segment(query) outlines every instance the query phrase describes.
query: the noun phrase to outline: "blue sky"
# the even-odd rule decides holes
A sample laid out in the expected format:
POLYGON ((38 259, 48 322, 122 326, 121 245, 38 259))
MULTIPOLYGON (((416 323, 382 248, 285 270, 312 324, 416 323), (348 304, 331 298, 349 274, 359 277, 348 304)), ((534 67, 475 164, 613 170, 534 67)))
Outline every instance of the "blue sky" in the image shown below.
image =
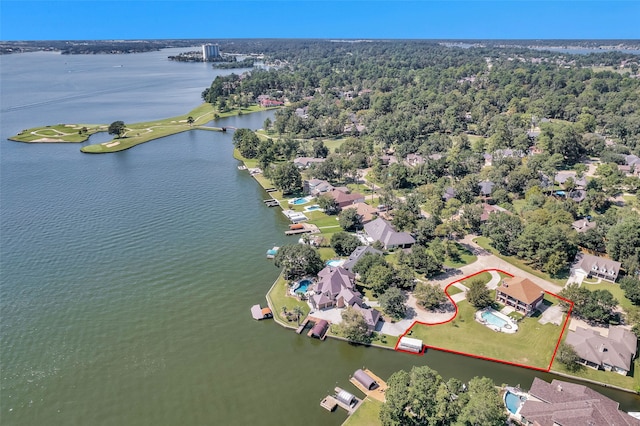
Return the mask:
POLYGON ((572 1, 513 0, 491 1, 475 0, 361 1, 311 1, 299 0, 279 1, 219 0, 151 1, 145 0, 65 1, 0 0, 0 40, 114 39, 169 38, 443 38, 451 39, 553 38, 585 39, 640 39, 640 0, 572 1))

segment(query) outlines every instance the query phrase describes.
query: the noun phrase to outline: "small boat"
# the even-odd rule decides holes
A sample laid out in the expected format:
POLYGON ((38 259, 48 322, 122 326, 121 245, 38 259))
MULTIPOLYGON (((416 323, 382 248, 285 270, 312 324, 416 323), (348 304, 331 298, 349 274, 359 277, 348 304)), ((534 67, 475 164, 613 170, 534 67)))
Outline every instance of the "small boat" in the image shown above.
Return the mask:
POLYGON ((278 246, 274 246, 274 247, 268 250, 267 249, 266 256, 269 259, 273 259, 277 253, 279 249, 279 247, 278 246))

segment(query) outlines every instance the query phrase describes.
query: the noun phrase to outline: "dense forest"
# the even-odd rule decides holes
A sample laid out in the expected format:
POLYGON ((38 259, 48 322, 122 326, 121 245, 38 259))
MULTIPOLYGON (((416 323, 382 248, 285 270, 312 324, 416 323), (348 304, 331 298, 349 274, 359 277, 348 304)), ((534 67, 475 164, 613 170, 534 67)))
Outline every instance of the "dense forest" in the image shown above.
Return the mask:
POLYGON ((265 173, 283 170, 275 163, 301 155, 328 158, 306 170, 306 176, 336 182, 355 182, 365 169, 369 180, 383 188, 379 195, 391 207, 394 226, 412 233, 427 251, 434 237, 452 241, 469 233, 484 234, 501 254, 520 257, 531 266, 555 276, 565 275, 579 249, 607 255, 621 262, 629 275, 638 274, 640 262, 640 221, 637 208, 640 165, 634 166, 640 147, 640 100, 639 55, 614 51, 577 55, 494 44, 480 44, 466 48, 433 41, 386 41, 346 42, 314 40, 266 40, 246 42, 256 52, 261 52, 273 67, 216 78, 203 93, 203 99, 225 110, 246 106, 260 96, 284 103, 273 122, 265 123, 269 139, 249 138, 244 146, 247 157, 258 158, 265 173), (482 221, 483 203, 502 207, 508 213, 491 215, 482 221), (342 138, 340 147, 329 154, 320 141, 327 138, 342 138), (575 229, 576 220, 586 220, 595 225, 585 232, 575 229))

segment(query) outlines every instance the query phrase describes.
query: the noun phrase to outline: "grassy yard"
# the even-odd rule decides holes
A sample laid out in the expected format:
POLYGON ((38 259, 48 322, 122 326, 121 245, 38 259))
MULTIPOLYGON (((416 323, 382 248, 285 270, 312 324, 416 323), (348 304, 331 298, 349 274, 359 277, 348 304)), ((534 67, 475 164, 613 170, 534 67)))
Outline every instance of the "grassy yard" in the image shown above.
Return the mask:
POLYGON ((514 334, 507 334, 494 331, 475 321, 474 316, 476 309, 466 301, 458 302, 459 313, 454 320, 444 324, 433 326, 427 326, 418 324, 413 327, 411 337, 422 339, 426 345, 453 351, 481 356, 544 369, 548 367, 563 327, 550 324, 541 325, 536 318, 526 318, 518 323, 519 330, 514 334))
POLYGON ((491 272, 483 272, 460 282, 464 285, 468 287, 469 287, 470 283, 475 280, 480 280, 485 284, 489 283, 492 277, 490 273, 491 272))
POLYGON ((90 135, 100 132, 106 132, 109 127, 105 125, 95 124, 60 124, 48 126, 26 129, 22 131, 18 134, 9 138, 11 140, 21 142, 35 142, 45 138, 59 142, 78 143, 86 141, 90 135), (88 129, 86 133, 80 134, 79 131, 84 128, 88 129))
POLYGON ((582 286, 592 291, 601 290, 608 290, 617 300, 620 306, 627 312, 632 309, 634 305, 633 305, 631 301, 625 297, 624 292, 618 284, 610 283, 606 282, 598 284, 586 284, 583 282, 582 286))
POLYGON ((344 142, 346 138, 340 137, 338 138, 334 138, 324 139, 322 140, 324 144, 329 150, 332 153, 334 153, 338 147, 339 148, 344 142))
POLYGON ((460 293, 464 290, 462 290, 457 287, 453 285, 452 285, 448 287, 447 292, 450 296, 452 296, 456 294, 460 293))
POLYGON ((564 271, 564 275, 561 275, 554 278, 545 273, 530 267, 523 261, 513 256, 506 256, 502 255, 490 245, 490 240, 486 237, 476 237, 474 240, 478 245, 487 250, 498 257, 514 266, 532 274, 538 277, 561 286, 564 286, 568 278, 568 273, 564 271))
POLYGON ((365 426, 380 425, 379 414, 383 404, 382 402, 369 398, 365 398, 362 404, 354 414, 348 417, 346 421, 341 426, 365 426))
POLYGON ((275 285, 271 291, 267 294, 267 298, 270 299, 274 310, 273 315, 283 322, 287 323, 292 326, 297 326, 297 322, 294 320, 289 322, 281 315, 283 307, 286 307, 288 311, 292 311, 297 306, 303 310, 303 314, 300 319, 302 320, 310 311, 309 307, 306 303, 295 298, 287 295, 287 283, 281 274, 277 280, 275 285))
POLYGON ((454 260, 448 257, 445 259, 444 264, 445 266, 453 268, 459 268, 466 265, 470 264, 476 261, 477 257, 458 243, 456 244, 458 251, 458 259, 454 260))
POLYGON ((579 371, 575 372, 569 371, 563 364, 556 360, 553 362, 552 370, 580 378, 589 379, 635 391, 640 391, 640 359, 635 359, 633 366, 634 376, 623 376, 617 373, 591 369, 592 368, 582 367, 579 371))

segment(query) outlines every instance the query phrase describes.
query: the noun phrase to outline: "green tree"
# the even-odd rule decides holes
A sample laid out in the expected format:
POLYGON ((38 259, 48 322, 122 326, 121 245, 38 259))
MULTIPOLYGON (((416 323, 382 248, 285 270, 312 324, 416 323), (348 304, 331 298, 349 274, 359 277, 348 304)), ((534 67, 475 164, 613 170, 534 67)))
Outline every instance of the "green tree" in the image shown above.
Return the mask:
POLYGON ((258 150, 260 143, 258 136, 251 130, 246 128, 240 128, 235 131, 232 139, 235 147, 240 153, 244 157, 250 159, 256 158, 258 154, 258 150))
POLYGON ((409 256, 410 264, 417 272, 422 273, 428 276, 434 275, 442 270, 442 262, 436 258, 434 254, 420 246, 414 245, 411 253, 409 256))
POLYGON ((387 265, 374 265, 368 272, 366 276, 367 281, 366 282, 370 287, 375 294, 381 294, 389 288, 393 282, 394 276, 394 271, 392 267, 387 265))
POLYGON ((461 411, 458 418, 458 423, 466 425, 484 425, 488 426, 493 425, 501 425, 505 424, 507 417, 502 399, 495 385, 491 379, 484 377, 475 377, 469 381, 468 392, 468 401, 461 411))
MULTIPOLYGON (((326 194, 324 194, 316 199, 317 204, 322 208, 327 215, 333 215, 338 214, 341 210, 336 200, 332 197, 326 194)), ((353 210, 352 208, 347 210, 353 210)), ((348 229, 342 228, 346 230, 348 229)))
POLYGON ((558 348, 558 352, 556 358, 559 362, 563 364, 569 371, 573 372, 578 371, 581 367, 579 363, 580 359, 573 346, 570 345, 562 341, 558 348))
POLYGON ((491 305, 493 301, 490 290, 486 286, 482 279, 477 278, 472 280, 467 286, 469 289, 466 294, 466 298, 470 304, 479 309, 481 309, 491 305))
POLYGON ((110 124, 108 128, 108 134, 112 135, 116 135, 117 138, 120 138, 124 133, 126 129, 125 127, 125 123, 122 121, 115 121, 110 124))
POLYGON ((302 178, 299 170, 292 162, 285 162, 275 166, 270 173, 271 180, 275 187, 282 191, 284 194, 288 194, 302 190, 302 178))
POLYGON ((343 336, 352 342, 366 344, 371 342, 372 337, 365 319, 363 315, 358 311, 351 307, 347 307, 341 314, 342 320, 340 326, 343 336))
POLYGON ((523 226, 519 217, 514 215, 510 215, 506 213, 494 213, 489 216, 487 221, 482 227, 483 236, 484 235, 491 239, 491 243, 501 254, 510 255, 514 254, 513 244, 522 232, 523 226))
POLYGON ((279 268, 283 269, 285 279, 292 280, 298 279, 310 275, 315 275, 324 267, 324 263, 316 249, 306 244, 296 244, 294 245, 287 245, 280 248, 277 253, 274 259, 274 265, 279 268))
POLYGON ((426 283, 418 283, 414 292, 414 296, 418 304, 426 310, 435 310, 441 308, 448 300, 448 299, 443 289, 439 286, 426 283))
POLYGON ((323 141, 319 140, 315 140, 312 144, 313 153, 314 157, 319 158, 326 158, 329 153, 329 149, 324 145, 323 141))
POLYGON ((363 282, 367 283, 369 271, 376 265, 388 266, 388 264, 383 256, 375 253, 365 253, 357 262, 352 268, 353 272, 359 274, 363 282))
POLYGON ((188 116, 187 121, 187 123, 191 126, 192 126, 195 120, 194 119, 192 116, 188 116))
POLYGON ((263 129, 269 133, 272 125, 272 122, 270 118, 268 116, 264 121, 263 125, 263 129))
POLYGON ((338 216, 339 222, 340 227, 346 231, 354 231, 362 229, 362 217, 358 214, 356 209, 352 208, 346 208, 341 211, 338 216))
POLYGON ((637 279, 631 276, 626 276, 619 281, 620 288, 624 290, 626 298, 630 300, 634 305, 640 305, 640 280, 637 279))
POLYGON ((378 299, 381 307, 387 314, 396 319, 403 319, 406 312, 406 307, 405 302, 407 298, 406 294, 396 287, 389 287, 378 299))
POLYGON ((332 235, 330 244, 338 256, 347 256, 351 254, 360 244, 360 240, 354 235, 347 232, 340 231, 332 235))
POLYGON ((640 263, 640 215, 634 214, 630 214, 619 222, 612 226, 607 233, 606 238, 606 244, 607 252, 613 259, 621 262, 630 275, 638 271, 629 269, 631 265, 637 268, 640 263))

